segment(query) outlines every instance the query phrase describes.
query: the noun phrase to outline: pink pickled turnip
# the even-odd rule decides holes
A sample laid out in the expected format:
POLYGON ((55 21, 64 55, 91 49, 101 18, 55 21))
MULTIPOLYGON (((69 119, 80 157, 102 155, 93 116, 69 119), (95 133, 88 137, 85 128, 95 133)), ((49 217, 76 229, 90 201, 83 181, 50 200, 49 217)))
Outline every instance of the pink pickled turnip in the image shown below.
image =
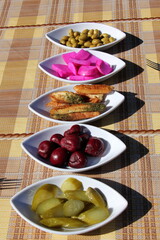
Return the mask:
POLYGON ((70 58, 76 58, 76 54, 78 53, 75 52, 68 52, 70 53, 66 53, 62 55, 64 61, 68 64, 69 61, 70 63, 70 58))
POLYGON ((96 66, 98 70, 101 74, 106 75, 113 71, 112 67, 106 62, 102 61, 104 60, 98 59, 96 63, 96 66))
POLYGON ((90 65, 90 61, 88 59, 86 60, 77 59, 73 58, 71 58, 70 57, 69 62, 71 62, 76 65, 79 66, 83 65, 88 66, 90 65))
POLYGON ((92 55, 87 59, 90 61, 90 65, 95 66, 97 61, 100 59, 94 55, 92 55))
POLYGON ((80 66, 78 72, 79 75, 86 76, 90 76, 94 77, 97 73, 98 75, 98 70, 96 66, 80 66))
POLYGON ((85 76, 75 75, 71 75, 67 78, 70 80, 81 81, 86 80, 90 80, 94 78, 93 76, 85 76))
POLYGON ((91 55, 91 53, 89 53, 89 52, 82 49, 77 53, 75 58, 77 59, 84 60, 88 59, 91 55))
POLYGON ((68 63, 68 67, 74 75, 77 75, 78 70, 76 66, 75 67, 74 63, 70 62, 68 63))
POLYGON ((68 67, 67 65, 59 64, 52 64, 52 69, 57 72, 58 72, 59 76, 64 78, 67 77, 72 74, 72 73, 68 67))

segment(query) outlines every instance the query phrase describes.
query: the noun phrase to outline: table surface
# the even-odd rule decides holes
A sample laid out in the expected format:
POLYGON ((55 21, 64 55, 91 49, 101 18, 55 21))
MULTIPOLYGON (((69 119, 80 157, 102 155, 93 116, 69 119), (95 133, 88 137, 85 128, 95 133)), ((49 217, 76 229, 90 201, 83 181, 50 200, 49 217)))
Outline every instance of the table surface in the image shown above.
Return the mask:
POLYGON ((0 47, 1 51, 0 60, 0 163, 0 240, 28 239, 61 240, 94 240, 149 239, 160 239, 160 192, 159 188, 160 170, 160 103, 160 72, 149 67, 146 63, 147 58, 156 62, 160 62, 160 2, 156 0, 127 0, 123 1, 109 0, 82 0, 67 0, 63 1, 37 0, 32 1, 26 0, 0 0, 0 47), (53 79, 41 71, 38 67, 39 62, 53 55, 64 52, 64 51, 51 43, 44 37, 45 33, 70 23, 87 21, 100 22, 117 28, 125 32, 127 36, 125 40, 105 52, 118 57, 125 61, 127 67, 103 83, 114 86, 114 88, 125 96, 125 100, 122 105, 109 115, 100 120, 90 123, 93 125, 111 132, 126 144, 127 150, 121 155, 109 163, 94 170, 76 174, 98 179, 112 187, 128 200, 128 207, 122 214, 109 224, 95 231, 83 235, 61 236, 43 232, 32 226, 21 218, 12 208, 10 204, 11 197, 25 187, 40 180, 53 176, 61 175, 66 173, 51 170, 39 164, 25 154, 20 145, 25 137, 48 127, 56 125, 33 114, 27 107, 30 102, 42 94, 52 89, 65 85, 61 82, 53 79))

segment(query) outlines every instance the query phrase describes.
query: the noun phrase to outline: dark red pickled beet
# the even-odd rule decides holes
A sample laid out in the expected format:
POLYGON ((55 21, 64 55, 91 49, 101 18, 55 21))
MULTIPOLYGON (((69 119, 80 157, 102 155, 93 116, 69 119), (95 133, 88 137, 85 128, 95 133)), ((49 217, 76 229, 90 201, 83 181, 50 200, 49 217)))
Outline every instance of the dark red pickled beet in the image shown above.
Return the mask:
POLYGON ((66 162, 68 162, 68 158, 69 158, 68 152, 65 148, 59 147, 57 148, 52 152, 50 156, 50 160, 51 164, 53 164, 54 166, 63 167, 61 166, 65 165, 66 162))
POLYGON ((81 127, 78 125, 73 125, 72 127, 64 132, 64 136, 67 136, 73 134, 79 135, 81 130, 81 127))
POLYGON ((86 156, 83 152, 79 151, 75 151, 77 152, 73 152, 70 157, 69 160, 68 166, 72 167, 73 168, 81 168, 85 167, 87 163, 87 158, 86 156))
POLYGON ((82 140, 78 135, 72 134, 67 136, 63 138, 62 137, 61 143, 61 147, 62 147, 66 149, 71 152, 74 152, 81 149, 82 140))
POLYGON ((52 152, 56 147, 57 149, 57 144, 51 142, 47 140, 46 140, 44 141, 43 141, 39 144, 38 149, 38 154, 45 159, 49 158, 52 152))
POLYGON ((104 143, 100 138, 94 137, 90 137, 88 141, 85 149, 85 153, 86 153, 92 156, 100 156, 104 151, 104 143))
POLYGON ((63 135, 56 133, 58 134, 53 134, 50 139, 50 141, 55 143, 59 145, 60 145, 60 142, 63 137, 63 135))

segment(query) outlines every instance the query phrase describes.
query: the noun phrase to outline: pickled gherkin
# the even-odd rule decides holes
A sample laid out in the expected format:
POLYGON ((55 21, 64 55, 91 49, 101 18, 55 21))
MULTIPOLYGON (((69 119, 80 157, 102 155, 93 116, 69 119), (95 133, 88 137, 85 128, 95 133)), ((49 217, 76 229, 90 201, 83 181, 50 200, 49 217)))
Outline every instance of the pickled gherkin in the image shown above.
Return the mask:
POLYGON ((61 187, 62 191, 65 192, 69 190, 78 190, 83 189, 83 185, 82 184, 78 179, 74 178, 69 178, 67 179, 63 182, 63 183, 61 187))
POLYGON ((91 209, 81 213, 78 217, 78 219, 85 222, 89 225, 92 225, 100 222, 105 220, 105 219, 109 217, 109 213, 108 208, 102 207, 96 207, 96 206, 92 208, 91 209))
POLYGON ((66 201, 63 206, 64 215, 67 217, 75 216, 79 214, 80 214, 80 213, 84 208, 85 205, 83 201, 79 200, 69 199, 71 200, 66 201))
POLYGON ((47 184, 43 185, 38 189, 34 195, 32 202, 32 210, 36 210, 37 206, 42 202, 45 200, 49 199, 53 197, 63 197, 63 194, 60 188, 53 184, 47 184))
POLYGON ((86 202, 90 202, 89 198, 87 196, 85 191, 81 190, 77 190, 73 191, 66 191, 65 193, 65 197, 68 199, 76 199, 86 202))
POLYGON ((45 212, 43 212, 45 213, 41 215, 41 218, 47 218, 60 217, 64 217, 63 204, 59 204, 59 205, 50 209, 45 212))
POLYGON ((60 200, 57 198, 51 198, 46 200, 45 200, 38 205, 36 211, 37 214, 41 215, 43 214, 50 209, 57 206, 61 203, 62 200, 60 200))
POLYGON ((46 226, 51 227, 60 227, 71 228, 75 228, 86 227, 87 225, 86 223, 81 221, 81 220, 69 218, 62 218, 58 217, 60 218, 52 218, 42 219, 40 222, 46 226))
POLYGON ((99 193, 99 192, 94 189, 90 187, 86 190, 86 194, 90 201, 91 202, 96 206, 101 207, 106 207, 106 203, 102 197, 99 193))

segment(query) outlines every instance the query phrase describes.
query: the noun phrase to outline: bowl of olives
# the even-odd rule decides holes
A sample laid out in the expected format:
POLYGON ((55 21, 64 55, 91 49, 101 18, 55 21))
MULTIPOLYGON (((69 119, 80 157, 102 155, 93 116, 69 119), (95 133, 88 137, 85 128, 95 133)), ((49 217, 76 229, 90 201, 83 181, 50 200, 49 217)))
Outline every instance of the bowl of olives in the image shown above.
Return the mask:
POLYGON ((105 50, 113 46, 124 39, 126 36, 126 34, 120 30, 116 28, 104 24, 96 23, 89 23, 85 22, 83 23, 79 23, 67 25, 51 31, 45 34, 46 38, 56 45, 67 50, 71 50, 79 48, 88 48, 98 50, 105 50))
POLYGON ((65 235, 83 234, 101 227, 113 220, 125 210, 128 204, 125 198, 112 188, 106 184, 98 180, 84 176, 66 175, 57 176, 41 180, 25 188, 13 196, 10 202, 15 211, 26 221, 33 226, 43 231, 54 234, 65 235))
POLYGON ((81 172, 93 169, 103 165, 107 163, 115 158, 123 152, 126 148, 125 144, 118 138, 112 134, 104 130, 97 127, 92 126, 85 124, 74 124, 65 124, 48 128, 34 134, 23 141, 21 145, 24 151, 33 159, 44 166, 54 170, 66 172, 81 172))

